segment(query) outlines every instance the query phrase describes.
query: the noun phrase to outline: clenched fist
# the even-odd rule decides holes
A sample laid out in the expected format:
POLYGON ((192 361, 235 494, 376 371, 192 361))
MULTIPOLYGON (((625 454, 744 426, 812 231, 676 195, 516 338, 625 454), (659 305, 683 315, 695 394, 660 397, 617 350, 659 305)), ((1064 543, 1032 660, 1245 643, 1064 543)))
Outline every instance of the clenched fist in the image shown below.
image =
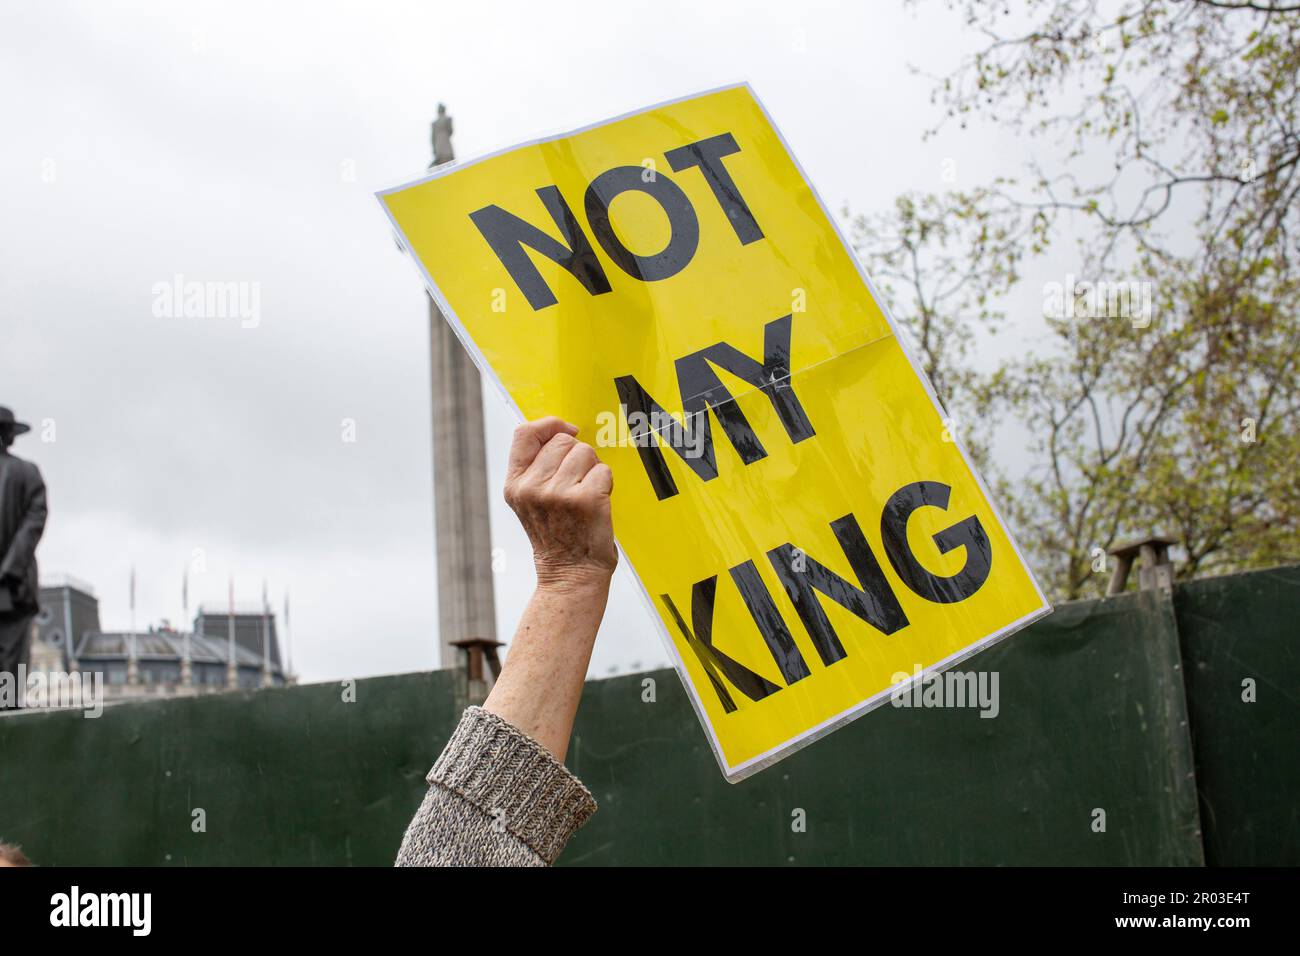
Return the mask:
POLYGON ((591 583, 606 583, 618 561, 611 520, 612 471, 599 461, 592 446, 576 440, 577 428, 556 417, 547 417, 523 424, 515 430, 507 468, 505 499, 520 520, 531 542, 539 587, 562 590, 591 583))

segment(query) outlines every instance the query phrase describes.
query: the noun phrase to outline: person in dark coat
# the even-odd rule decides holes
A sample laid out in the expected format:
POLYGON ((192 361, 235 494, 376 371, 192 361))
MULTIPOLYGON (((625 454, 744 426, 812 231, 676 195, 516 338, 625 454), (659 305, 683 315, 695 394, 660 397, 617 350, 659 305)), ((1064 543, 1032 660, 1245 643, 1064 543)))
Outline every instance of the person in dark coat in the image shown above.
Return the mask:
POLYGON ((29 426, 16 420, 10 409, 0 406, 0 671, 16 675, 20 664, 26 664, 30 647, 31 621, 39 609, 39 587, 35 552, 44 529, 47 513, 45 486, 38 466, 9 454, 9 449, 16 436, 31 430, 29 426))

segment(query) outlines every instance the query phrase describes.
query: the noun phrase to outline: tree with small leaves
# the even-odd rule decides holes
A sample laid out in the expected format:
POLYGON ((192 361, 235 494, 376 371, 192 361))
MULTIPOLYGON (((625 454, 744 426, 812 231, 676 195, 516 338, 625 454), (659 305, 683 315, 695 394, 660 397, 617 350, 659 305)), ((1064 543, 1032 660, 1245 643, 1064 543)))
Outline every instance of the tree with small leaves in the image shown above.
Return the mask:
POLYGON ((1006 179, 964 195, 901 198, 890 216, 858 218, 855 243, 920 344, 927 370, 946 401, 971 408, 987 426, 1016 419, 1032 434, 1029 466, 1022 475, 991 474, 1014 524, 1058 600, 1098 594, 1106 580, 1093 569, 1092 551, 1156 532, 1177 539, 1176 568, 1181 577, 1263 566, 1300 557, 1300 386, 1300 278, 1297 267, 1300 203, 1300 4, 1199 0, 1028 0, 1016 8, 970 0, 949 0, 981 47, 935 84, 944 123, 996 122, 1018 130, 1037 150, 1020 180, 1006 179), (1097 313, 1081 300, 1045 318, 1046 352, 1021 354, 992 373, 976 374, 969 366, 972 329, 998 324, 997 299, 1019 280, 1024 264, 1070 228, 1079 236, 1078 274, 1096 286, 1142 290, 1144 315, 1097 313))

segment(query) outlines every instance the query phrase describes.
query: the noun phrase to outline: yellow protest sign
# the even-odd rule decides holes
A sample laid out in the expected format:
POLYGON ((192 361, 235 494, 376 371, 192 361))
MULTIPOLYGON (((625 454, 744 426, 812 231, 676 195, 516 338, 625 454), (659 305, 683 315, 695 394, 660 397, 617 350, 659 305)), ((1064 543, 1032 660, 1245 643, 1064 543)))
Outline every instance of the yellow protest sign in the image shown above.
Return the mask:
POLYGON ((613 519, 621 549, 641 582, 726 777, 738 780, 888 699, 921 676, 953 664, 1050 610, 982 484, 944 422, 938 404, 831 218, 749 86, 739 85, 657 106, 587 128, 448 166, 378 195, 423 272, 428 288, 484 372, 495 380, 523 419, 556 414, 575 424, 614 472, 613 519))

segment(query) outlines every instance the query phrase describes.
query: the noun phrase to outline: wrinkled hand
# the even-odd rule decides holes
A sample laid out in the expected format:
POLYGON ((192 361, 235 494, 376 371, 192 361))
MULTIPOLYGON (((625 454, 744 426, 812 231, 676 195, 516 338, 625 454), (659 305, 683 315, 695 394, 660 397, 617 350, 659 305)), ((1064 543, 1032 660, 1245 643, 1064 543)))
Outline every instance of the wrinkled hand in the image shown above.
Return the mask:
POLYGON ((520 520, 531 542, 539 588, 569 589, 592 583, 606 584, 618 561, 611 520, 612 471, 600 462, 592 446, 576 440, 577 428, 556 417, 547 417, 523 424, 515 430, 507 468, 505 499, 520 520))

